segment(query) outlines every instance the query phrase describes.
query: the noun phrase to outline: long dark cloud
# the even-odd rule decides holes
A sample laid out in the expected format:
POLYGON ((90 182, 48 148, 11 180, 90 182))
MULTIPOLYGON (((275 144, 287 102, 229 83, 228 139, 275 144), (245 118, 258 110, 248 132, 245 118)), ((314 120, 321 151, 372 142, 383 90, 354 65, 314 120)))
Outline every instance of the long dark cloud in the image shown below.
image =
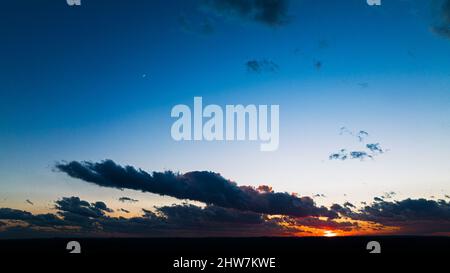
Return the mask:
POLYGON ((252 21, 264 24, 270 26, 278 26, 286 24, 289 22, 289 17, 288 12, 289 4, 289 0, 205 0, 203 3, 203 8, 220 16, 236 18, 247 21, 252 21))
POLYGON ((333 218, 337 216, 334 212, 329 210, 325 207, 316 205, 311 197, 299 197, 287 193, 262 191, 249 186, 240 186, 216 173, 205 171, 197 171, 180 174, 169 171, 148 173, 142 170, 129 166, 122 167, 111 160, 106 160, 98 163, 73 161, 66 163, 57 163, 56 169, 78 179, 101 186, 122 189, 130 189, 170 196, 180 199, 189 199, 227 208, 231 208, 243 211, 250 211, 258 213, 287 215, 296 217, 321 216, 333 218))
POLYGON ((133 203, 139 202, 139 200, 128 197, 121 197, 120 196, 119 201, 124 203, 128 202, 133 203))

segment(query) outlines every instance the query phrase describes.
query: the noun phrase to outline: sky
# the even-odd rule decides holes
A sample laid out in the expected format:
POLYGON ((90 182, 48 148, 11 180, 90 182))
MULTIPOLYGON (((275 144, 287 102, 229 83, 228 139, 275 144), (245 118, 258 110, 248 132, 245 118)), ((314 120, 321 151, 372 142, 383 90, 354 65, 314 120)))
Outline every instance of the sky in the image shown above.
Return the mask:
MULTIPOLYGON (((85 217, 98 219, 106 227, 119 216, 138 221, 143 209, 153 210, 152 221, 163 215, 174 220, 173 225, 184 227, 175 216, 175 209, 186 210, 184 214, 205 213, 209 216, 223 213, 256 213, 263 235, 282 222, 294 229, 282 233, 305 235, 319 225, 331 229, 340 221, 360 221, 363 226, 369 222, 387 226, 386 233, 399 228, 403 233, 450 234, 450 59, 450 1, 382 1, 381 6, 368 6, 364 0, 334 1, 296 1, 274 0, 128 1, 82 0, 80 6, 70 6, 64 1, 19 1, 3 1, 0 17, 0 208, 4 208, 3 228, 4 237, 26 234, 26 230, 8 232, 15 221, 22 221, 38 233, 43 224, 22 216, 25 211, 37 216, 50 214, 62 221, 70 222, 67 208, 81 207, 95 213, 85 217), (280 148, 271 152, 260 152, 258 141, 174 141, 170 134, 172 124, 171 109, 178 104, 193 106, 194 96, 202 96, 204 104, 280 105, 280 148), (243 200, 257 198, 258 206, 249 201, 235 203, 224 197, 216 199, 194 192, 205 188, 195 174, 202 171, 217 173, 228 182, 232 192, 242 192, 243 200), (410 206, 438 211, 443 218, 425 219, 429 225, 424 228, 422 213, 407 216, 419 222, 415 231, 406 230, 396 221, 376 218, 371 212, 388 210, 411 211, 410 206), (135 181, 136 174, 122 166, 131 166, 138 174, 171 171, 178 175, 174 181, 192 181, 181 187, 189 192, 181 194, 172 187, 162 190, 144 183, 164 183, 156 178, 135 181), (275 205, 263 208, 268 199, 305 203, 307 214, 289 213, 275 205), (21 211, 21 216, 11 216, 6 209, 21 211), (118 201, 122 196, 140 201, 118 201), (103 202, 107 208, 95 206, 97 201, 103 202), (271 189, 257 188, 261 185, 269 185, 271 189), (438 224, 444 228, 440 230, 432 229, 438 224), (95 173, 95 179, 85 173, 95 173)), ((368 232, 350 224, 339 233, 368 232)), ((218 235, 247 234, 243 230, 230 232, 225 230, 218 235)), ((99 234, 89 229, 86 234, 99 234)))

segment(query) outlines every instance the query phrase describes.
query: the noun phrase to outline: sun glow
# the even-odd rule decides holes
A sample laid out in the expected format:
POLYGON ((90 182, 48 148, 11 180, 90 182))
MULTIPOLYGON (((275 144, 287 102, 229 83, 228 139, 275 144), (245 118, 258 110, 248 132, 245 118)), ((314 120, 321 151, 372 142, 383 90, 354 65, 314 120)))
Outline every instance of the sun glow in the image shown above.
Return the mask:
POLYGON ((326 237, 334 237, 338 235, 335 233, 335 232, 327 230, 328 231, 325 231, 323 236, 326 237))

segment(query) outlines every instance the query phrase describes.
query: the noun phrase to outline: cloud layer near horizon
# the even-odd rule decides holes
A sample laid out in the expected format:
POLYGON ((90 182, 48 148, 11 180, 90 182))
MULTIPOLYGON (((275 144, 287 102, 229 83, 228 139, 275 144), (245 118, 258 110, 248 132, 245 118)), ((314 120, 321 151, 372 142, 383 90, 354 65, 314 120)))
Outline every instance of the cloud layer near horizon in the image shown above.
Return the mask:
MULTIPOLYGON (((348 202, 341 205, 335 204, 329 208, 316 205, 311 197, 298 197, 293 194, 276 192, 268 185, 263 185, 256 188, 248 186, 240 186, 216 173, 204 171, 181 174, 172 172, 156 172, 148 173, 130 166, 119 166, 110 159, 96 163, 71 161, 67 163, 57 163, 56 169, 78 179, 101 186, 122 189, 124 188, 167 195, 180 199, 199 201, 207 205, 201 206, 186 203, 170 206, 154 207, 151 211, 142 207, 142 215, 138 216, 121 207, 111 208, 103 201, 89 202, 74 196, 62 198, 54 202, 56 213, 34 214, 26 211, 9 208, 0 208, 0 238, 58 237, 79 236, 97 237, 106 236, 145 236, 149 237, 218 236, 288 236, 309 235, 322 236, 325 231, 333 230, 342 235, 392 234, 407 235, 450 235, 450 202, 445 200, 412 199, 394 200, 395 192, 389 192, 380 197, 375 197, 373 202, 365 202, 363 207, 358 207, 348 202), (113 216, 117 213, 124 213, 132 217, 113 216)), ((121 202, 133 202, 138 201, 130 197, 121 197, 121 202)))
POLYGON ((276 236, 291 235, 301 229, 282 225, 283 218, 269 218, 263 214, 242 211, 210 205, 203 207, 187 204, 157 207, 152 210, 142 209, 142 215, 128 218, 120 217, 112 217, 106 213, 113 211, 104 203, 99 201, 92 203, 82 200, 78 197, 63 197, 62 199, 55 201, 56 214, 39 214, 35 215, 30 212, 8 208, 0 208, 0 238, 58 237, 75 236, 97 237, 118 236, 178 237, 191 236, 276 236))
POLYGON ((166 237, 243 236, 247 237, 258 236, 286 236, 309 235, 321 236, 323 232, 332 230, 340 234, 354 235, 359 234, 385 234, 420 235, 449 234, 450 230, 450 203, 443 200, 409 199, 398 201, 386 201, 382 198, 378 198, 371 204, 359 209, 348 202, 342 205, 335 204, 330 208, 340 215, 339 219, 326 219, 319 217, 304 217, 276 216, 209 205, 202 207, 196 205, 188 204, 155 207, 151 210, 143 209, 141 215, 127 218, 110 216, 114 209, 107 206, 104 202, 98 201, 92 203, 73 196, 60 198, 55 204, 56 213, 34 214, 26 211, 9 208, 0 208, 0 238, 70 237, 74 236, 89 237, 107 237, 111 236, 124 237, 166 237))
POLYGON ((269 191, 262 187, 256 188, 249 186, 240 186, 216 173, 205 171, 197 171, 180 174, 168 171, 148 173, 143 170, 128 166, 123 167, 110 160, 106 160, 98 163, 73 161, 66 163, 57 163, 56 169, 78 179, 101 186, 122 189, 130 189, 170 196, 180 199, 188 199, 227 208, 274 215, 284 215, 296 217, 317 216, 336 218, 338 214, 322 206, 317 206, 311 197, 300 197, 287 193, 269 191))

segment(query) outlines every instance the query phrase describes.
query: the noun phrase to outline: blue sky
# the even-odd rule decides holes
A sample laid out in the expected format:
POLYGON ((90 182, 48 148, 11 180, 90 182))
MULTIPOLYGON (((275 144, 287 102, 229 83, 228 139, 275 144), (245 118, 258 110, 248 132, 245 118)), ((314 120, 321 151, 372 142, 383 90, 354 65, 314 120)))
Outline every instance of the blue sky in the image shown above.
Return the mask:
MULTIPOLYGON (((54 162, 64 160, 82 160, 97 161, 108 159, 149 170, 172 170, 176 171, 209 170, 217 172, 241 185, 270 184, 278 191, 296 192, 302 195, 326 194, 328 198, 316 200, 321 203, 366 201, 387 191, 395 191, 402 197, 440 197, 450 192, 450 91, 450 39, 431 30, 441 22, 439 3, 431 1, 383 1, 380 7, 370 7, 363 0, 341 1, 290 1, 285 24, 277 25, 215 10, 201 1, 174 1, 170 4, 154 1, 83 1, 80 7, 70 7, 63 1, 7 1, 0 12, 0 148, 0 204, 44 212, 53 205, 48 203, 66 194, 114 202, 125 193, 83 183, 53 171, 54 162), (170 135, 170 109, 178 103, 193 105, 193 96, 202 96, 205 104, 280 104, 280 146, 277 152, 260 152, 258 142, 174 142, 170 135), (364 130, 370 133, 369 142, 378 142, 389 151, 371 160, 329 161, 329 154, 343 148, 361 144, 349 135, 338 135, 342 125, 355 131, 364 130), (248 70, 245 64, 250 60, 270 60, 278 65, 277 71, 256 73, 248 70), (24 199, 34 200, 35 206, 31 209, 24 199)), ((129 195, 142 197, 146 205, 173 203, 173 198, 125 191, 129 195)))

